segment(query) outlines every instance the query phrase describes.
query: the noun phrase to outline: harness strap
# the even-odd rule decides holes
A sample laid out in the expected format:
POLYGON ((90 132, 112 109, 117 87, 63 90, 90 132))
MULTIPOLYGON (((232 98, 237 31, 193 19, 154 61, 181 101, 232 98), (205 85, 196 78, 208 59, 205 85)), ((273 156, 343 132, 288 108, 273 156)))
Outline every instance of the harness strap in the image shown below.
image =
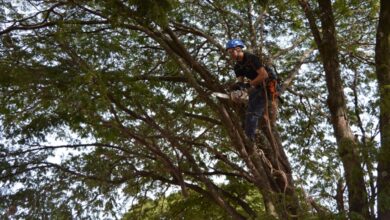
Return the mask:
POLYGON ((270 92, 272 100, 272 102, 274 102, 277 96, 278 98, 279 94, 277 90, 277 82, 278 84, 277 80, 273 79, 271 80, 269 80, 268 84, 267 82, 268 91, 270 92))

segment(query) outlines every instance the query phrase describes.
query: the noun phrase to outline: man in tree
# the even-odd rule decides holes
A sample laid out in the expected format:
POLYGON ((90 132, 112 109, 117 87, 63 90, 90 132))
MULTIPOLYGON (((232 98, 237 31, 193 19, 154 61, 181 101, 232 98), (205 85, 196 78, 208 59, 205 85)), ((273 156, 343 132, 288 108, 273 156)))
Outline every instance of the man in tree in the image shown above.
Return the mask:
POLYGON ((226 45, 226 49, 230 56, 236 63, 234 69, 237 79, 237 81, 233 89, 239 89, 246 88, 248 92, 249 97, 248 106, 246 111, 245 120, 245 132, 248 137, 253 141, 255 140, 255 133, 258 123, 259 118, 263 115, 264 110, 266 102, 265 85, 265 81, 268 77, 268 74, 264 67, 261 63, 258 56, 242 50, 245 46, 241 40, 237 39, 233 39, 228 41, 226 45), (245 83, 245 78, 249 79, 250 81, 245 83))

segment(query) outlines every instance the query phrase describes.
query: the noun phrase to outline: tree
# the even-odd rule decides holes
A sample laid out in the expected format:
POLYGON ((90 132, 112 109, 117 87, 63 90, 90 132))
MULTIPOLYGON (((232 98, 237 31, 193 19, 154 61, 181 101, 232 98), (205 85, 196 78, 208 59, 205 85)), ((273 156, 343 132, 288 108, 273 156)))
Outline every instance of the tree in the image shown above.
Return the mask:
MULTIPOLYGON (((10 206, 21 198, 11 190, 14 183, 27 182, 30 190, 41 192, 53 178, 60 187, 51 186, 52 196, 47 196, 47 203, 51 204, 57 191, 63 198, 59 203, 80 215, 85 204, 77 202, 77 198, 110 209, 112 202, 96 198, 97 191, 110 198, 114 196, 111 187, 123 184, 129 195, 135 196, 142 192, 168 185, 175 185, 180 187, 184 196, 188 196, 188 190, 193 190, 215 202, 218 206, 235 219, 257 216, 257 212, 244 201, 230 192, 222 190, 213 180, 214 176, 230 176, 247 181, 261 192, 268 212, 275 217, 286 218, 289 214, 296 215, 298 203, 288 161, 281 146, 265 142, 257 148, 249 143, 242 131, 238 115, 242 106, 234 106, 231 102, 212 99, 209 94, 214 91, 224 92, 224 88, 211 70, 225 74, 228 69, 220 67, 224 59, 224 48, 216 41, 216 37, 226 38, 236 29, 234 20, 237 15, 227 14, 221 3, 206 2, 193 4, 188 2, 186 7, 178 8, 169 17, 160 17, 164 13, 154 11, 155 5, 147 3, 114 1, 109 3, 83 2, 55 2, 38 5, 39 1, 25 3, 38 9, 31 16, 19 14, 12 4, 8 4, 9 17, 15 16, 15 22, 8 23, 1 33, 3 37, 3 55, 2 69, 7 72, 2 79, 3 109, 3 128, 8 138, 15 140, 8 145, 21 145, 4 156, 11 162, 4 165, 3 181, 14 178, 8 192, 3 196, 10 206), (92 137, 93 143, 78 143, 61 146, 45 146, 41 144, 49 132, 59 132, 63 129, 68 129, 81 137, 92 137), (84 149, 81 155, 73 156, 60 164, 46 161, 56 148, 84 149), (216 11, 220 12, 221 23, 228 22, 228 29, 213 29, 215 21, 204 16, 216 11), (72 200, 76 203, 67 205, 62 186, 68 181, 73 181, 72 200), (49 171, 53 175, 30 185, 29 175, 43 175, 49 171), (196 20, 185 21, 186 17, 206 20, 205 29, 197 28, 196 20), (197 10, 204 13, 196 16, 197 10), (139 189, 131 189, 135 184, 139 189)), ((236 14, 252 14, 251 8, 256 4, 243 2, 244 9, 236 14)), ((167 0, 164 10, 168 11, 176 4, 167 0)), ((51 211, 36 209, 37 216, 44 216, 51 211)), ((240 20, 247 25, 255 25, 249 16, 248 21, 240 20)), ((232 2, 228 7, 239 6, 232 2)), ((96 206, 92 206, 90 211, 94 212, 96 206)), ((35 197, 29 201, 36 201, 35 197)))
MULTIPOLYGON (((147 199, 138 203, 129 212, 124 215, 124 219, 159 219, 157 218, 176 219, 180 218, 189 219, 228 219, 229 217, 226 212, 218 208, 214 202, 209 200, 201 195, 190 191, 187 198, 183 198, 180 193, 173 193, 167 197, 163 196, 154 200, 150 199, 147 199)), ((222 186, 225 190, 230 191, 233 189, 238 194, 247 196, 246 201, 251 200, 253 204, 257 204, 256 210, 264 210, 262 199, 257 190, 252 187, 240 187, 240 191, 236 191, 238 182, 233 183, 235 184, 222 186)), ((258 217, 263 219, 273 217, 266 215, 265 211, 260 211, 258 217)))
POLYGON ((390 155, 390 92, 390 82, 390 33, 388 27, 390 24, 390 3, 387 1, 381 1, 379 20, 377 31, 375 54, 376 72, 378 80, 378 88, 380 96, 380 122, 381 142, 381 146, 378 157, 378 219, 386 219, 390 218, 390 194, 389 179, 390 165, 389 161, 390 155))
MULTIPOLYGON (((183 1, 179 3, 175 1, 118 1, 105 2, 83 1, 27 1, 19 5, 4 0, 1 33, 1 110, 2 132, 7 140, 2 147, 1 199, 0 212, 4 213, 12 207, 17 207, 16 216, 64 218, 71 216, 99 218, 100 213, 119 217, 124 210, 116 210, 122 197, 130 197, 139 203, 133 209, 157 202, 145 199, 152 194, 164 200, 167 187, 180 192, 183 200, 202 197, 202 201, 213 202, 224 214, 234 219, 255 218, 263 215, 263 206, 268 215, 281 219, 300 218, 316 214, 325 215, 338 214, 333 208, 337 201, 338 209, 342 214, 344 203, 343 180, 333 141, 328 139, 329 124, 325 123, 327 115, 323 110, 326 88, 321 77, 312 73, 322 71, 318 56, 302 20, 302 13, 298 6, 280 1, 269 2, 263 1, 183 1), (257 146, 250 145, 242 131, 240 116, 244 107, 228 101, 214 99, 209 94, 214 91, 223 92, 232 77, 223 45, 226 39, 239 37, 244 40, 250 50, 273 59, 285 81, 283 87, 287 92, 278 123, 270 133, 267 127, 260 129, 257 146), (55 146, 45 143, 49 134, 68 140, 66 144, 55 146), (52 161, 51 156, 58 154, 58 149, 66 149, 74 152, 58 162, 52 161), (260 196, 264 204, 248 199, 252 192, 260 196), (311 71, 301 71, 301 65, 306 65, 311 71), (293 169, 296 175, 297 186, 293 180, 293 169), (15 191, 15 186, 22 186, 20 191, 15 191), (311 194, 316 194, 317 198, 310 198, 311 194), (292 156, 287 158, 285 150, 292 156), (225 184, 217 183, 221 178, 225 184), (309 196, 304 192, 309 188, 309 196)), ((357 98, 362 94, 358 87, 371 79, 355 76, 355 93, 349 96, 357 98)), ((375 115, 375 105, 368 102, 367 106, 355 105, 357 110, 363 109, 370 115, 375 115)), ((346 40, 345 45, 362 49, 362 44, 346 40)), ((355 56, 369 61, 369 56, 356 50, 355 56)), ((359 67, 357 59, 350 58, 348 66, 359 67)), ((370 130, 376 124, 372 122, 360 126, 370 130)), ((358 26, 365 30, 370 29, 372 22, 358 26)), ((355 17, 365 17, 368 9, 355 17)), ((367 153, 369 171, 371 154, 367 153)), ((341 16, 340 20, 347 22, 348 18, 341 16)), ((171 197, 181 197, 177 192, 171 197)))
POLYGON ((352 131, 349 122, 345 97, 341 76, 339 56, 339 48, 336 29, 336 23, 332 6, 332 2, 327 0, 318 0, 318 9, 320 12, 318 15, 322 28, 318 28, 316 15, 310 5, 308 1, 303 0, 299 2, 309 22, 309 25, 316 44, 319 50, 325 73, 327 86, 329 92, 327 102, 331 115, 331 122, 333 126, 334 132, 337 142, 339 155, 342 160, 345 173, 345 177, 348 188, 348 196, 349 208, 351 212, 358 213, 366 219, 370 218, 369 205, 367 193, 365 186, 364 173, 361 156, 359 152, 359 143, 352 131))

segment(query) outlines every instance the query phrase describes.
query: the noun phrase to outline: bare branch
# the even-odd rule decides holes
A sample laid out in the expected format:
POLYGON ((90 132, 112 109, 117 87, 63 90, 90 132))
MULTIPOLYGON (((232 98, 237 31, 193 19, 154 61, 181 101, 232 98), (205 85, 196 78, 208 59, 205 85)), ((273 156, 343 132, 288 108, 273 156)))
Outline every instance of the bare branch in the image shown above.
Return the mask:
POLYGON ((314 50, 314 48, 313 48, 306 50, 302 56, 300 58, 298 62, 294 65, 293 69, 288 72, 290 72, 288 76, 284 81, 281 89, 281 93, 283 93, 291 84, 293 80, 298 73, 302 64, 304 64, 305 59, 309 57, 310 55, 314 50))

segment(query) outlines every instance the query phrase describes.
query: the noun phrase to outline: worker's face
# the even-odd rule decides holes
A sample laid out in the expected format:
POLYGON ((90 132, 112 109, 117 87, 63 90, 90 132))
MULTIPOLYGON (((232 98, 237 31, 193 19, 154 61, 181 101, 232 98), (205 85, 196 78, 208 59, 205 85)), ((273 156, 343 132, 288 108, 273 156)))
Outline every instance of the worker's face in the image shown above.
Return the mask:
POLYGON ((231 58, 231 59, 236 60, 238 60, 239 53, 241 48, 237 47, 235 48, 229 48, 227 51, 229 55, 231 58))

